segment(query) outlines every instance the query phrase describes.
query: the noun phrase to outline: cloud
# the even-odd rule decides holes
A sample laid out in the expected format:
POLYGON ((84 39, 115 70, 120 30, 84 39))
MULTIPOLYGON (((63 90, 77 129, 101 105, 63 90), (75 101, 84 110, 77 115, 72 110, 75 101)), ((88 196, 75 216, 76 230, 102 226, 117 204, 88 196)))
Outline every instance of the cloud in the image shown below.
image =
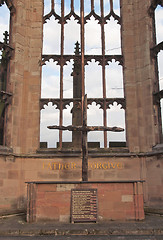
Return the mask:
POLYGON ((43 29, 43 37, 44 42, 43 49, 43 54, 60 54, 60 32, 61 27, 54 18, 55 17, 51 17, 51 19, 46 21, 48 22, 44 24, 43 29))
POLYGON ((10 16, 9 15, 9 11, 7 7, 5 6, 7 5, 2 5, 4 6, 0 7, 0 41, 2 42, 4 37, 3 34, 5 31, 9 31, 9 20, 10 16))
POLYGON ((106 50, 106 54, 110 54, 112 55, 117 54, 121 54, 121 39, 120 30, 121 32, 120 25, 116 23, 118 22, 116 21, 111 17, 110 21, 107 21, 107 24, 105 24, 105 34, 106 50))
POLYGON ((96 61, 92 60, 92 62, 88 62, 90 63, 85 67, 85 79, 86 93, 88 98, 92 98, 99 97, 101 98, 103 94, 102 93, 102 67, 98 65, 99 64, 94 62, 96 61))

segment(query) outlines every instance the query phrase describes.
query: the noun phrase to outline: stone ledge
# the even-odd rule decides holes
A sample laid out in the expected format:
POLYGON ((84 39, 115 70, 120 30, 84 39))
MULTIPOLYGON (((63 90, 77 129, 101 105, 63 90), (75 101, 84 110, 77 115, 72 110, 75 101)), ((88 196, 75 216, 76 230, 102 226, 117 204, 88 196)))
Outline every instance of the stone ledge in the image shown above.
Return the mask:
POLYGON ((0 153, 13 153, 13 149, 5 146, 0 145, 0 153))
POLYGON ((150 207, 152 208, 148 207, 146 207, 144 208, 145 214, 150 214, 163 215, 163 207, 162 209, 158 208, 154 208, 150 207))
POLYGON ((163 152, 163 143, 159 143, 161 144, 158 144, 153 147, 153 151, 161 151, 162 150, 163 152))
MULTIPOLYGON (((66 150, 52 149, 40 149, 36 150, 36 153, 31 153, 23 154, 25 153, 20 154, 14 153, 12 149, 6 147, 0 146, 0 155, 3 156, 11 155, 17 158, 35 158, 40 159, 45 158, 45 157, 50 159, 51 158, 57 157, 61 158, 74 157, 81 157, 81 151, 66 150)), ((160 155, 160 156, 163 155, 163 149, 159 150, 154 150, 150 152, 140 152, 142 153, 134 152, 128 152, 130 151, 126 148, 120 148, 116 149, 119 151, 114 151, 112 147, 111 149, 104 149, 101 151, 100 149, 100 151, 92 149, 93 150, 89 150, 88 155, 91 158, 102 157, 106 157, 110 158, 114 157, 118 158, 120 157, 124 158, 137 157, 139 158, 144 157, 152 157, 160 155)))

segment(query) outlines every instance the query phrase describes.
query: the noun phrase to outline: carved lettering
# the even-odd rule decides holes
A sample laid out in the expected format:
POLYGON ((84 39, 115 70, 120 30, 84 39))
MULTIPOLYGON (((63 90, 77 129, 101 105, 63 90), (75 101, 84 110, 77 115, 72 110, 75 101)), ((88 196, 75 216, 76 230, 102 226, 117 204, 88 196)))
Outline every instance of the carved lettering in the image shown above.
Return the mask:
POLYGON ((97 167, 98 169, 102 169, 102 164, 101 163, 97 163, 97 167))
POLYGON ((123 163, 118 163, 117 165, 118 169, 123 169, 124 168, 123 163))
POLYGON ((63 164, 60 164, 59 162, 59 170, 63 170, 63 164))
MULTIPOLYGON (((105 163, 97 162, 89 162, 88 165, 88 169, 93 170, 105 170, 114 169, 120 170, 124 168, 124 163, 120 162, 103 162, 105 163)), ((48 170, 73 170, 77 169, 77 163, 72 162, 66 163, 50 162, 43 162, 43 169, 48 170)), ((81 167, 80 164, 78 165, 79 169, 81 167)))
POLYGON ((116 163, 112 163, 110 164, 113 169, 115 169, 117 165, 116 163))
POLYGON ((102 166, 103 169, 108 169, 108 164, 107 163, 103 163, 102 166))

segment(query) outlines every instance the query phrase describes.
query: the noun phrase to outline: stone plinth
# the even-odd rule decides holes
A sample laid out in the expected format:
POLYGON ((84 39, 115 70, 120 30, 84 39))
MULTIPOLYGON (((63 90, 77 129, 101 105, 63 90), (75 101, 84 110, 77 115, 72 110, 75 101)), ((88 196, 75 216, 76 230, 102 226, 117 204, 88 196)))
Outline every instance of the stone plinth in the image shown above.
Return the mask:
POLYGON ((27 201, 27 222, 33 222, 41 220, 51 220, 59 222, 70 222, 71 196, 71 189, 97 189, 98 208, 98 212, 97 221, 100 222, 110 220, 140 220, 144 219, 144 211, 143 196, 142 181, 128 181, 92 182, 77 182, 28 182, 27 185, 28 192, 27 201))

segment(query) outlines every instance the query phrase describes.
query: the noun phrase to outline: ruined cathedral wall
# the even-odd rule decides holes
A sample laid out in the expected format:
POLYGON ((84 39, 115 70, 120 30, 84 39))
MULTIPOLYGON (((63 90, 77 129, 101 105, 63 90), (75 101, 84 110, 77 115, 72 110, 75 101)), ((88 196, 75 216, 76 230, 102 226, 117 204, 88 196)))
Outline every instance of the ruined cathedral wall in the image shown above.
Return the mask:
POLYGON ((11 17, 11 31, 10 44, 14 50, 12 58, 10 62, 9 83, 9 91, 13 94, 11 107, 9 105, 7 116, 8 122, 6 132, 6 137, 5 137, 7 146, 11 147, 15 153, 34 153, 39 146, 39 128, 40 112, 39 103, 41 88, 41 67, 39 63, 42 51, 42 41, 43 35, 42 31, 43 25, 42 21, 43 9, 43 1, 35 0, 19 1, 21 0, 15 0, 13 1, 16 11, 11 17))
POLYGON ((155 208, 159 208, 162 209, 163 195, 163 155, 157 155, 159 156, 151 157, 146 159, 146 170, 145 168, 146 174, 146 190, 148 194, 146 199, 147 203, 146 206, 155 208))
MULTIPOLYGON (((10 212, 26 211, 27 190, 27 186, 26 182, 35 181, 55 181, 59 182, 70 181, 81 181, 82 178, 81 173, 81 158, 76 156, 72 157, 56 157, 52 156, 47 158, 46 156, 21 156, 10 154, 0 155, 0 167, 1 165, 0 174, 0 214, 10 212)), ((162 191, 163 175, 163 157, 140 157, 136 156, 128 157, 112 157, 106 156, 108 157, 89 157, 88 165, 89 173, 89 181, 121 181, 140 180, 144 180, 143 186, 145 207, 161 208, 163 199, 162 191)))
POLYGON ((127 139, 129 150, 132 152, 147 152, 152 150, 152 147, 159 143, 159 126, 157 113, 154 109, 153 98, 154 86, 154 82, 157 77, 157 74, 155 70, 155 63, 152 58, 150 50, 154 43, 154 36, 153 19, 149 13, 149 8, 151 4, 151 0, 143 1, 138 0, 132 1, 125 0, 121 1, 122 9, 121 7, 122 19, 122 48, 124 59, 124 81, 126 104, 126 117, 127 139))
MULTIPOLYGON (((36 1, 29 0, 25 1, 15 0, 13 1, 16 11, 11 18, 11 35, 10 44, 14 49, 14 53, 10 62, 9 85, 8 90, 13 94, 11 107, 9 106, 7 115, 6 136, 6 144, 13 149, 15 153, 22 154, 34 153, 39 148, 40 136, 40 109, 39 105, 41 90, 41 67, 39 63, 41 59, 43 35, 43 1, 36 0, 36 1)), ((159 128, 157 111, 154 111, 153 100, 154 83, 153 82, 156 76, 155 69, 155 63, 151 58, 150 49, 153 45, 153 19, 148 13, 151 2, 150 0, 144 1, 137 0, 133 1, 123 0, 121 3, 122 29, 121 33, 122 39, 122 51, 124 59, 124 82, 126 105, 126 121, 127 143, 130 152, 146 152, 151 151, 152 147, 159 142, 159 128)))

